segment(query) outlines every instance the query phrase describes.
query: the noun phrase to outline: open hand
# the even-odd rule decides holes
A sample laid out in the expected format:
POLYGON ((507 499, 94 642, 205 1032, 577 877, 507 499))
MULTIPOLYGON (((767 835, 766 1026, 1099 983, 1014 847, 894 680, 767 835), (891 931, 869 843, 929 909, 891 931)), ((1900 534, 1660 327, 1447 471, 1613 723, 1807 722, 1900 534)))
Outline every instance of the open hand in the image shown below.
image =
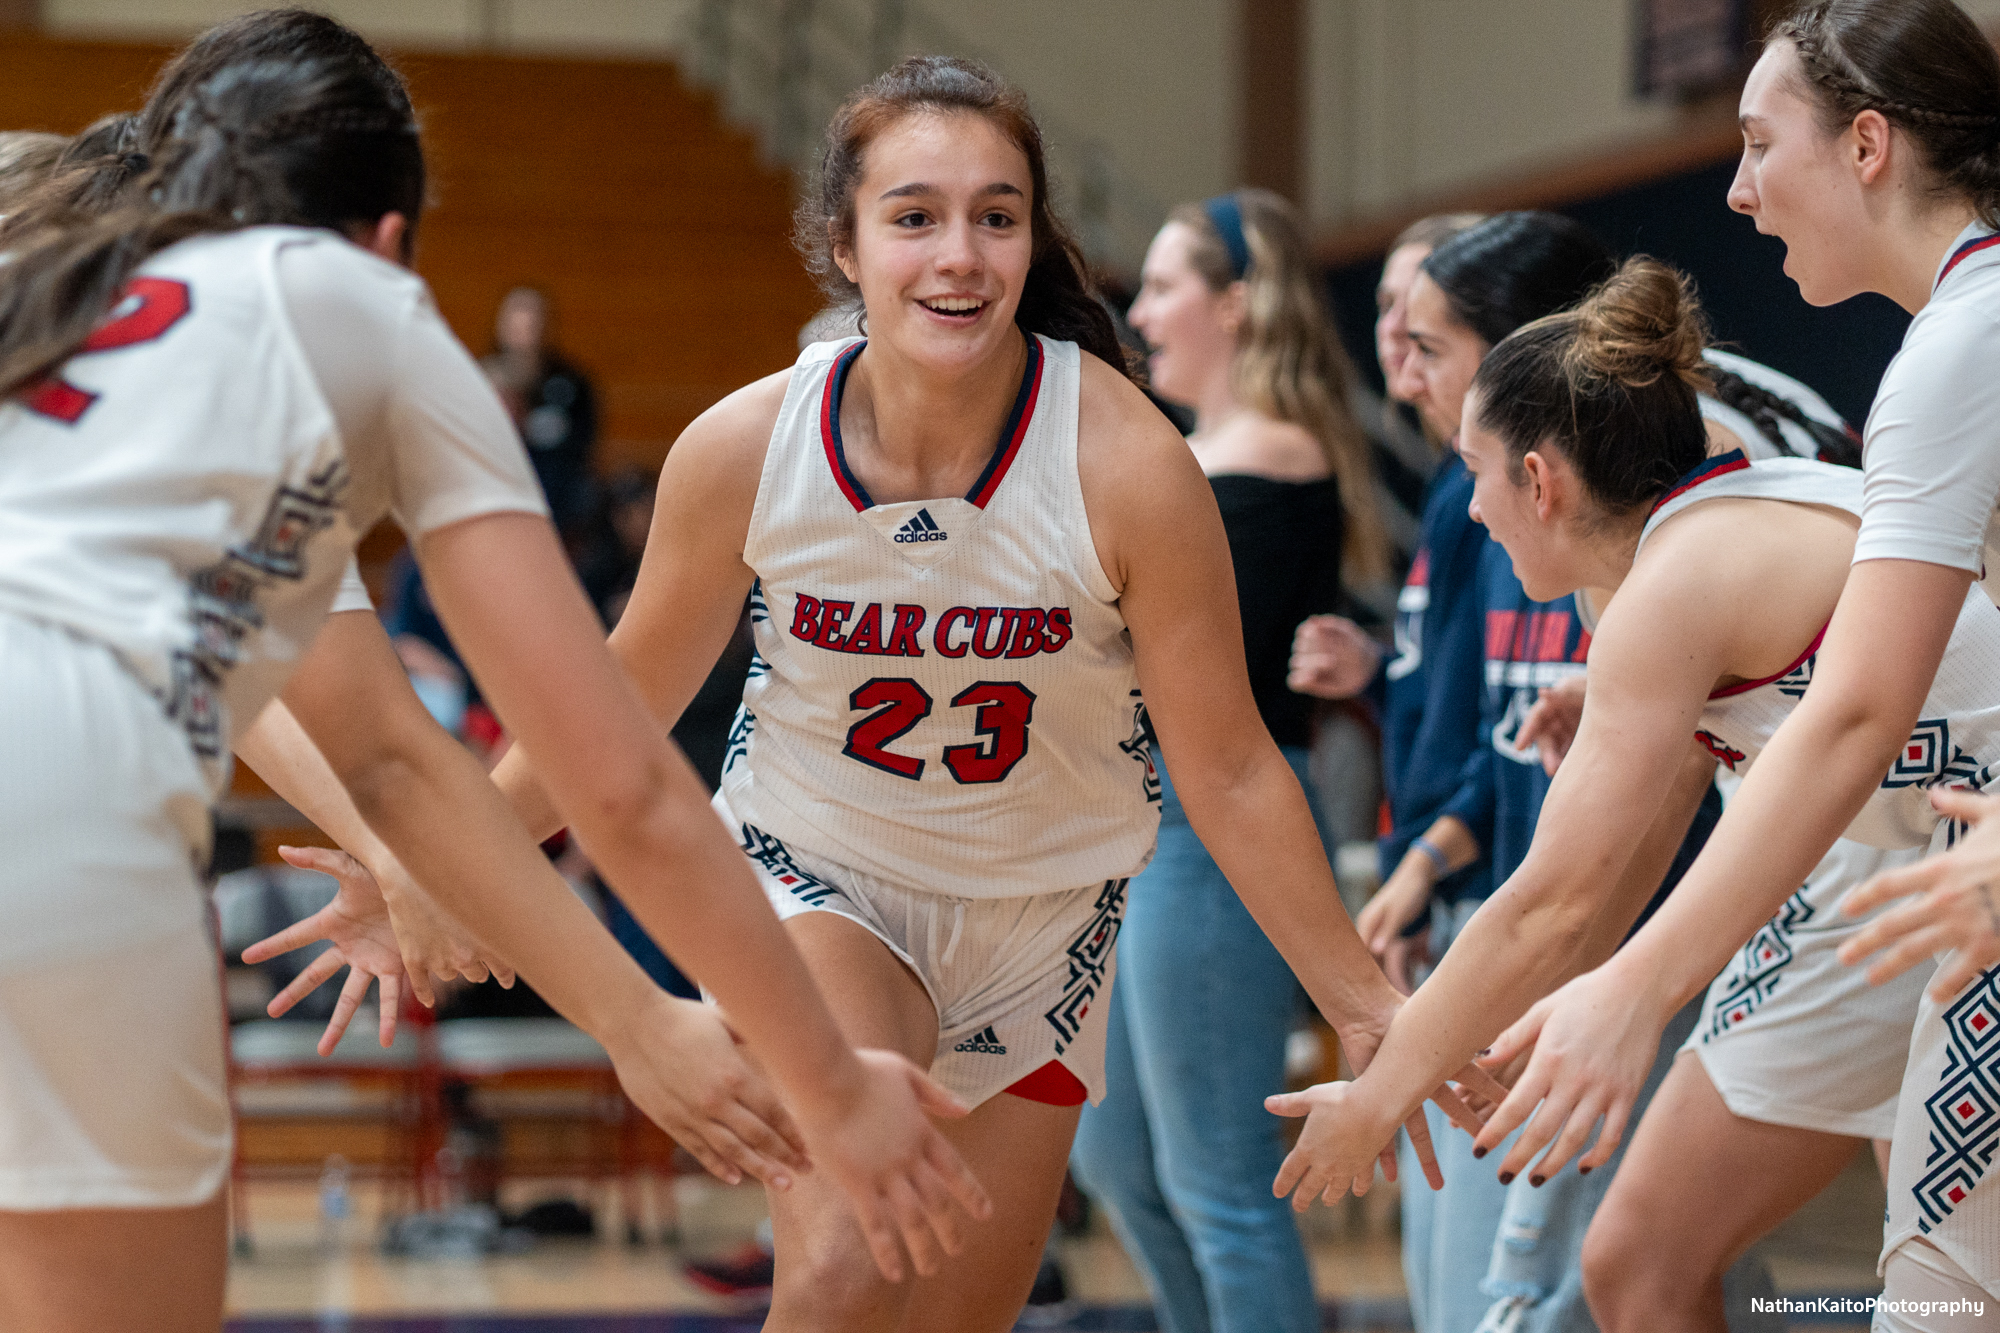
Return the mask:
POLYGON ((746 1174, 780 1191, 790 1188, 794 1175, 811 1169, 803 1136, 766 1078, 715 1007, 656 991, 647 1012, 634 1022, 622 1024, 607 1046, 622 1085, 635 1104, 722 1181, 736 1185, 746 1174))
POLYGON ((1842 899, 1842 915, 1857 918, 1899 899, 1910 899, 1878 917, 1840 946, 1837 957, 1850 967, 1883 950, 1866 972, 1871 985, 1880 985, 1940 953, 1948 953, 1927 990, 1932 999, 1942 1004, 2000 962, 2000 819, 1988 818, 2000 809, 2000 799, 1960 790, 1936 790, 1930 797, 1939 813, 1975 826, 1951 851, 1875 876, 1842 899))
POLYGON ((331 946, 316 957, 266 1007, 271 1017, 278 1018, 344 967, 351 969, 317 1048, 322 1057, 332 1054, 373 982, 380 979, 379 1040, 383 1048, 392 1045, 405 970, 388 913, 374 878, 363 865, 345 852, 321 848, 280 847, 280 855, 291 865, 328 874, 339 883, 335 898, 319 912, 245 949, 242 961, 253 965, 324 939, 331 946))
POLYGON ((905 1253, 918 1275, 936 1274, 944 1256, 959 1254, 965 1243, 965 1220, 983 1221, 993 1213, 990 1200, 963 1160, 925 1116, 962 1117, 970 1111, 900 1055, 888 1051, 859 1050, 857 1068, 842 1090, 809 1111, 802 1106, 800 1116, 815 1161, 829 1171, 849 1196, 877 1267, 889 1281, 900 1282, 905 1274, 905 1253))
POLYGON ((1540 1001, 1498 1038, 1483 1059, 1488 1067, 1506 1067, 1531 1051, 1525 1069, 1476 1136, 1474 1154, 1482 1157, 1533 1116, 1498 1169, 1502 1183, 1512 1182, 1547 1147, 1547 1155, 1535 1164, 1531 1182, 1539 1186, 1580 1151, 1601 1118, 1604 1124, 1593 1147, 1577 1161, 1583 1173, 1606 1163, 1618 1147, 1655 1060, 1667 1019, 1656 1016, 1640 998, 1624 993, 1615 977, 1602 968, 1578 977, 1540 1001))

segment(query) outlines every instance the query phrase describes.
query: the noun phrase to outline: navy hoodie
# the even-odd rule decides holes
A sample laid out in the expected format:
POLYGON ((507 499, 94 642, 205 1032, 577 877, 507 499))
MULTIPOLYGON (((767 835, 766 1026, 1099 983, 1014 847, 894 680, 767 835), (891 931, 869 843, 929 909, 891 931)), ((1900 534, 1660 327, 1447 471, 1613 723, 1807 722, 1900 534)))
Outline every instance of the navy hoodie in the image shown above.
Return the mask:
MULTIPOLYGON (((1482 555, 1490 543, 1484 528, 1468 516, 1474 480, 1454 453, 1448 454, 1432 480, 1426 495, 1418 550, 1399 598, 1395 626, 1396 654, 1382 669, 1383 772, 1392 829, 1377 843, 1382 878, 1392 874, 1413 841, 1443 814, 1454 814, 1478 831, 1490 818, 1465 804, 1464 771, 1470 756, 1485 745, 1481 724, 1482 606, 1479 583, 1482 555)), ((1439 882, 1437 893, 1449 900, 1488 895, 1492 886, 1489 858, 1482 859, 1439 882)))

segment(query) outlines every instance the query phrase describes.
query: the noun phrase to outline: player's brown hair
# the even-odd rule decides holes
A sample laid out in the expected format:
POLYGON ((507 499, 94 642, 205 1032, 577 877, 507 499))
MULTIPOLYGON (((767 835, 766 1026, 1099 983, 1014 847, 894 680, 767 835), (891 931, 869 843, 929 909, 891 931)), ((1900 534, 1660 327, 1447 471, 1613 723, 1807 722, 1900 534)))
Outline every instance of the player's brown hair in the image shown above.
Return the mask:
POLYGON ((816 172, 795 213, 795 243, 811 272, 835 306, 853 306, 860 294, 834 261, 835 249, 852 245, 855 229, 855 192, 864 171, 867 146, 902 119, 915 114, 969 114, 984 117, 1026 155, 1032 184, 1029 209, 1033 257, 1014 318, 1023 330, 1073 342, 1121 371, 1130 372, 1111 317, 1095 293, 1080 246, 1051 204, 1043 138, 1024 95, 982 64, 952 57, 920 56, 904 60, 847 98, 830 121, 816 172))
POLYGON ((1915 142, 1933 178, 1934 192, 1968 199, 1986 225, 2000 228, 2000 56, 1967 14, 1950 0, 1822 0, 1802 8, 1773 27, 1766 43, 1790 42, 1798 54, 1805 95, 1818 106, 1823 130, 1838 134, 1864 111, 1876 110, 1915 142))
POLYGON ((1521 480, 1520 461, 1529 451, 1554 448, 1567 458, 1591 499, 1609 515, 1622 515, 1655 502, 1707 456, 1707 440, 1696 396, 1711 385, 1703 353, 1709 342, 1708 322, 1685 275, 1649 256, 1631 258, 1573 309, 1531 322, 1502 340, 1485 358, 1473 380, 1479 424, 1499 437, 1508 448, 1510 476, 1521 480))
POLYGON ((400 212, 415 226, 424 198, 424 162, 415 124, 374 78, 351 63, 259 61, 227 68, 187 93, 173 119, 168 139, 136 187, 137 200, 98 217, 42 228, 23 238, 0 273, 0 396, 10 395, 46 375, 74 352, 117 300, 135 269, 156 252, 189 237, 269 223, 324 227, 371 226, 388 213, 400 212))

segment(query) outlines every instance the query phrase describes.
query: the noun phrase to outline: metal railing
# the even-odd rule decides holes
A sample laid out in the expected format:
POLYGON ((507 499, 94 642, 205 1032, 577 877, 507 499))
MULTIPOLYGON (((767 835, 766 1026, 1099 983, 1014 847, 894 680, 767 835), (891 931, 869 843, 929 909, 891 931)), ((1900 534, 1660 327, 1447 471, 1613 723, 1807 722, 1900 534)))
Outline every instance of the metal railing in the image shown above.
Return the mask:
MULTIPOLYGON (((1005 65, 977 43, 905 0, 696 0, 689 10, 683 42, 687 69, 696 82, 716 94, 728 118, 753 129, 770 158, 803 176, 813 168, 826 124, 844 97, 907 55, 923 53, 955 55, 982 61, 1007 74, 1005 65)), ((1166 206, 1122 169, 1107 144, 1038 105, 1056 206, 1075 228, 1089 260, 1101 269, 1130 272, 1165 216, 1166 206)))

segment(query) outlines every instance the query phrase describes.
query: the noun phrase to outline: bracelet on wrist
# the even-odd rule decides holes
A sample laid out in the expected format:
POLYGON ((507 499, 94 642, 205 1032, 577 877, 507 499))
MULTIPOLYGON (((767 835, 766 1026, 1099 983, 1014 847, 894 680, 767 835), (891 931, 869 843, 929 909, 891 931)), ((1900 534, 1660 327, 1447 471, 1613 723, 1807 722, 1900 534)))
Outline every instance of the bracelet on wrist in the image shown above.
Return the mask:
POLYGON ((1425 836, 1418 836, 1411 844, 1411 849, 1420 852, 1431 862, 1436 877, 1442 879, 1450 873, 1450 861, 1445 852, 1433 843, 1425 836))

